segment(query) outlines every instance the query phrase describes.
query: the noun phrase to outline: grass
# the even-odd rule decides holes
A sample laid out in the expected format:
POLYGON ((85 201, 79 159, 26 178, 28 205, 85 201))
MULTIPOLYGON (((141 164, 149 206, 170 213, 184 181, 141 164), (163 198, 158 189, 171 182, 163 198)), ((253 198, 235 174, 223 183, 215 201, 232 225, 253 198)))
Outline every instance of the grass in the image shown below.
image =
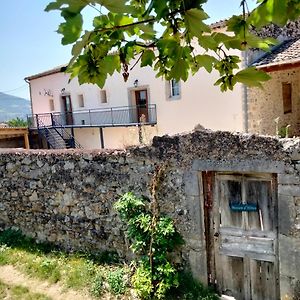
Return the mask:
MULTIPOLYGON (((100 299, 104 293, 109 294, 110 299, 131 299, 130 295, 130 268, 126 265, 120 263, 116 253, 112 252, 106 252, 98 254, 89 254, 81 253, 69 254, 62 251, 50 244, 44 243, 36 243, 33 239, 23 236, 20 231, 7 230, 0 233, 0 265, 12 265, 23 273, 35 278, 52 283, 59 283, 67 288, 71 288, 75 290, 79 290, 95 298, 100 299)), ((218 299, 214 293, 206 288, 202 285, 194 281, 191 275, 180 273, 180 284, 179 288, 171 290, 167 298, 169 300, 177 299, 184 300, 214 300, 218 299)), ((16 286, 10 287, 0 282, 0 299, 5 299, 5 293, 9 292, 14 297, 8 299, 23 299, 27 300, 46 299, 50 299, 43 295, 33 294, 24 287, 16 286), (23 298, 18 298, 20 294, 23 298)))
POLYGON ((116 254, 106 252, 101 255, 77 253, 73 254, 68 254, 57 249, 54 245, 37 243, 32 239, 24 236, 18 231, 8 230, 0 233, 0 265, 5 265, 9 264, 14 266, 24 273, 32 277, 42 280, 46 280, 51 283, 59 282, 67 288, 84 291, 92 296, 100 297, 106 290, 111 291, 116 294, 125 294, 129 287, 126 281, 111 283, 110 274, 125 274, 130 272, 128 267, 118 264, 116 254), (107 287, 105 291, 105 281, 107 287))
POLYGON ((4 283, 0 281, 0 299, 22 300, 51 300, 51 298, 50 298, 45 295, 38 293, 33 293, 26 287, 19 285, 12 285, 4 284, 4 283))

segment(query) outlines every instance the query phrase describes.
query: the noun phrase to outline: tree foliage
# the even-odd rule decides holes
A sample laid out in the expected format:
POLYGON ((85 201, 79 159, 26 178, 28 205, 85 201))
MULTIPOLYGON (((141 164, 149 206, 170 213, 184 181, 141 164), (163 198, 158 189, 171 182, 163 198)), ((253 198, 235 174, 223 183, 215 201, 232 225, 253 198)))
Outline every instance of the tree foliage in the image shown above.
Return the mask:
POLYGON ((28 124, 27 120, 25 120, 21 118, 17 117, 17 118, 12 119, 7 122, 8 126, 11 127, 27 127, 28 125, 28 124))
POLYGON ((230 33, 213 32, 205 22, 209 17, 202 7, 208 0, 61 0, 55 0, 46 7, 46 11, 59 10, 65 21, 59 25, 58 31, 62 36, 62 44, 73 44, 72 55, 67 71, 71 73, 71 78, 78 76, 79 83, 93 83, 103 87, 108 75, 112 75, 115 71, 121 72, 126 82, 130 71, 139 62, 142 67, 149 66, 155 70, 158 77, 163 76, 168 80, 173 79, 186 81, 190 74, 195 74, 201 67, 210 72, 216 69, 220 75, 216 83, 224 91, 232 88, 238 82, 244 83, 250 86, 260 86, 262 82, 268 79, 268 75, 253 68, 240 71, 240 57, 230 54, 232 49, 244 51, 253 48, 267 49, 276 42, 272 39, 263 39, 256 36, 249 30, 253 27, 259 28, 271 22, 282 26, 289 20, 294 20, 300 16, 300 0, 257 0, 257 6, 250 14, 247 10, 247 0, 240 0, 241 8, 241 14, 230 18, 227 25, 230 33), (92 30, 86 30, 82 11, 90 5, 96 12, 92 30))

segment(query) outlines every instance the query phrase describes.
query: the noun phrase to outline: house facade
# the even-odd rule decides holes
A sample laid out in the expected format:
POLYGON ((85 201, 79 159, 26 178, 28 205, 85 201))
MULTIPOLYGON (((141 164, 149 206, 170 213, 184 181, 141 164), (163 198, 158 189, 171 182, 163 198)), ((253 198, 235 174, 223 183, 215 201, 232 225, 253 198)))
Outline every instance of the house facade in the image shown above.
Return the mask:
MULTIPOLYGON (((273 79, 264 84, 264 89, 247 89, 241 85, 237 85, 234 90, 223 93, 214 84, 219 75, 214 72, 210 73, 201 70, 185 82, 167 81, 161 78, 156 78, 153 69, 149 67, 140 67, 138 63, 130 73, 129 79, 125 83, 121 74, 115 73, 107 79, 103 89, 91 84, 79 85, 77 77, 69 82, 69 75, 60 67, 27 77, 26 81, 30 83, 32 111, 31 123, 33 128, 40 128, 39 134, 47 137, 48 144, 53 148, 63 148, 68 144, 73 147, 76 143, 73 138, 84 148, 88 149, 103 148, 124 148, 128 146, 149 142, 154 135, 175 134, 193 130, 195 128, 205 128, 213 130, 238 131, 274 135, 288 126, 291 135, 298 135, 297 127, 299 106, 297 99, 299 91, 298 53, 297 37, 300 33, 300 21, 289 23, 283 28, 273 25, 266 27, 255 33, 262 37, 273 37, 281 41, 280 46, 276 46, 273 52, 265 54, 259 51, 252 50, 245 54, 238 51, 234 53, 240 57, 244 65, 252 65, 272 73, 273 79), (283 59, 272 61, 271 55, 276 55, 276 51, 280 53, 287 52, 283 59), (282 92, 289 98, 285 100, 287 107, 283 107, 282 92), (274 69, 274 65, 280 64, 280 69, 274 69)), ((224 32, 226 28, 226 22, 222 21, 211 25, 213 30, 224 32)))
POLYGON ((73 133, 75 138, 85 149, 102 148, 121 148, 141 142, 146 142, 155 135, 174 134, 192 130, 199 124, 204 127, 215 130, 241 131, 243 127, 242 118, 242 87, 238 86, 233 92, 221 93, 218 87, 213 86, 216 79, 216 74, 207 74, 204 70, 198 73, 186 82, 167 81, 161 78, 155 78, 155 72, 149 67, 143 68, 137 67, 133 69, 127 82, 124 82, 122 75, 117 72, 108 78, 103 89, 91 84, 79 85, 77 78, 69 82, 69 75, 65 73, 59 68, 31 76, 26 79, 30 84, 33 118, 33 123, 36 127, 36 118, 38 114, 39 122, 51 126, 53 118, 73 133))
MULTIPOLYGON (((238 131, 243 131, 244 127, 243 118, 244 108, 243 101, 244 89, 243 85, 237 85, 234 90, 223 93, 214 84, 218 77, 216 72, 208 73, 204 70, 200 70, 196 75, 190 76, 187 82, 166 81, 165 79, 155 77, 156 73, 149 67, 140 67, 138 63, 130 73, 129 79, 125 83, 122 75, 116 72, 107 78, 104 88, 102 89, 95 85, 87 84, 79 85, 77 77, 69 82, 69 75, 63 72, 64 68, 60 67, 24 78, 30 85, 32 112, 31 127, 48 127, 40 134, 49 135, 52 140, 67 133, 68 137, 74 136, 76 141, 85 149, 104 148, 123 148, 141 143, 147 143, 155 136, 170 135, 190 131, 196 128, 205 128, 213 130, 238 131), (47 130, 54 124, 57 132, 47 130)), ((210 25, 214 31, 226 31, 226 23, 222 21, 210 25)), ((61 144, 51 148, 61 148, 61 144)), ((241 56, 240 51, 234 54, 241 56)), ((131 65, 135 64, 134 60, 131 65)))

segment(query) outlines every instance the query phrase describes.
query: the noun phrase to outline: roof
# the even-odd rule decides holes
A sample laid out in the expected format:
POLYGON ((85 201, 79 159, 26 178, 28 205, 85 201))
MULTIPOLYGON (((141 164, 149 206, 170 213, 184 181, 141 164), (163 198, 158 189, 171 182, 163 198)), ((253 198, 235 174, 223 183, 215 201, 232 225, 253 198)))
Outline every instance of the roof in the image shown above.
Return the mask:
POLYGON ((54 74, 62 72, 64 72, 67 66, 67 64, 63 65, 61 65, 52 69, 39 73, 38 73, 34 75, 29 76, 25 78, 24 77, 25 81, 28 81, 42 77, 54 74))
POLYGON ((274 66, 290 64, 293 64, 297 62, 300 62, 300 35, 299 37, 284 41, 284 42, 279 45, 275 47, 269 52, 264 55, 251 64, 253 65, 260 68, 264 68, 274 66))
POLYGON ((223 19, 225 20, 221 20, 210 24, 209 26, 212 30, 213 29, 223 28, 227 26, 227 23, 228 19, 223 19))

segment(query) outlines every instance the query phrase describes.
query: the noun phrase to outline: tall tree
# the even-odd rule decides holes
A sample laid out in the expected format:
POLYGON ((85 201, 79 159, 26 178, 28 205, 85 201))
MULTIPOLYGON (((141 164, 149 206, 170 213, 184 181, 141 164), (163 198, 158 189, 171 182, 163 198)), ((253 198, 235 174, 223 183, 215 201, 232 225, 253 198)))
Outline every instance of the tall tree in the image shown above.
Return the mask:
POLYGON ((71 78, 78 76, 79 83, 93 83, 103 87, 108 75, 112 75, 116 71, 121 72, 126 82, 130 71, 139 62, 141 67, 148 66, 153 67, 158 76, 163 76, 168 80, 173 79, 186 81, 189 75, 197 72, 201 68, 205 68, 209 73, 214 69, 218 71, 220 76, 216 83, 224 91, 232 88, 238 82, 244 83, 250 86, 260 86, 262 82, 268 79, 268 75, 253 68, 239 70, 240 57, 230 54, 231 49, 245 50, 255 48, 266 50, 277 41, 270 39, 262 39, 251 33, 250 29, 254 27, 258 29, 271 22, 282 26, 289 20, 296 20, 300 15, 300 0, 257 0, 257 7, 250 13, 247 8, 247 0, 241 0, 241 14, 230 18, 227 23, 227 33, 213 32, 205 22, 209 18, 202 5, 210 0, 65 0, 55 0, 46 7, 45 11, 59 10, 65 21, 59 25, 58 32, 63 35, 62 44, 74 44, 72 50, 72 58, 66 70, 71 73, 71 78), (84 20, 82 12, 88 5, 98 12, 93 21, 93 30, 84 30, 84 20))

